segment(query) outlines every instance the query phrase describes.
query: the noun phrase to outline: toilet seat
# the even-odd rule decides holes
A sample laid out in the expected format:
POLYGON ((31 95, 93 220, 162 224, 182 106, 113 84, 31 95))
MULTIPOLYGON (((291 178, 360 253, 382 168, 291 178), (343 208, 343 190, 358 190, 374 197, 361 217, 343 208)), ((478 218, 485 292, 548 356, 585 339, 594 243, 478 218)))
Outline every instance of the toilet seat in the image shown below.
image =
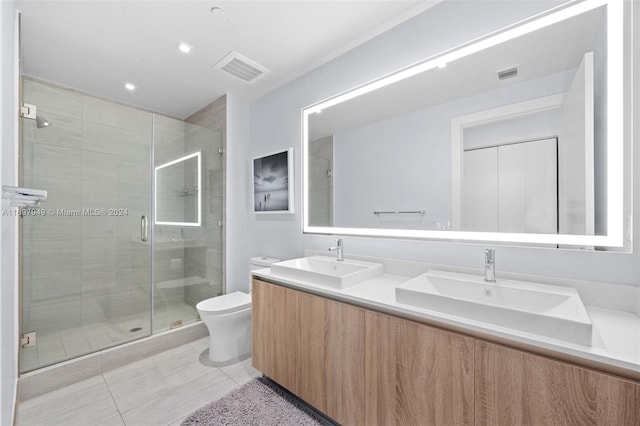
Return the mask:
POLYGON ((225 314, 240 311, 251 307, 251 295, 240 291, 234 292, 201 301, 196 306, 196 308, 199 312, 207 314, 225 314))

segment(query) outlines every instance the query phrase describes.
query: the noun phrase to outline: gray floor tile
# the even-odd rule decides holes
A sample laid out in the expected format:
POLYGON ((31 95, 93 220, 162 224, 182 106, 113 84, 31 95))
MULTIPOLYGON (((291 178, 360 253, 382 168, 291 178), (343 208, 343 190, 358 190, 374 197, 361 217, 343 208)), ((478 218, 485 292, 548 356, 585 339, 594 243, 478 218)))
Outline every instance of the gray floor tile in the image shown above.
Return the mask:
POLYGON ((202 365, 198 360, 199 354, 188 345, 182 346, 104 373, 105 379, 121 412, 127 411, 148 401, 158 397, 176 388, 182 387, 186 383, 196 378, 215 371, 214 367, 202 365))
POLYGON ((209 348, 209 336, 202 338, 193 341, 189 343, 194 350, 199 353, 203 352, 209 348))
POLYGON ((218 370, 201 376, 180 386, 174 387, 169 391, 130 410, 122 413, 123 418, 126 424, 139 426, 150 425, 156 426, 173 424, 199 408, 214 400, 218 399, 236 388, 238 385, 218 370))
POLYGON ((202 358, 208 348, 208 336, 138 361, 55 391, 21 402, 18 406, 16 426, 46 425, 51 426, 97 425, 102 426, 129 426, 160 425, 178 426, 186 417, 199 408, 225 395, 260 373, 252 368, 250 359, 218 369, 202 358))
POLYGON ((49 426, 62 425, 66 426, 98 424, 119 415, 118 410, 101 375, 29 400, 19 404, 17 414, 17 425, 21 426, 34 425, 44 425, 49 426))
POLYGON ((220 367, 221 370, 239 385, 245 384, 252 379, 258 377, 262 375, 262 373, 252 367, 251 362, 251 358, 245 360, 235 364, 227 365, 229 366, 220 367))
MULTIPOLYGON (((119 415, 110 418, 103 422, 97 424, 96 426, 127 426, 122 419, 122 417, 118 414, 119 415)), ((132 426, 134 425, 129 425, 132 426)))

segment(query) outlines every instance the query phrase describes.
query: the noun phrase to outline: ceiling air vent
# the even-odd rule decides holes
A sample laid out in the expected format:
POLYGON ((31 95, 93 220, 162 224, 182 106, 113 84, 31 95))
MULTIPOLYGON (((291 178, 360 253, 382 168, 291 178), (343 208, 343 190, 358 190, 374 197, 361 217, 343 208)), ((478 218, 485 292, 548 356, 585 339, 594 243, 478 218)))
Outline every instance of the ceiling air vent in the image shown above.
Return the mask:
POLYGON ((497 74, 499 80, 503 80, 515 77, 518 75, 518 67, 514 67, 500 71, 499 70, 497 74))
POLYGON ((269 72, 266 68, 236 52, 231 51, 212 67, 221 70, 230 74, 246 82, 254 82, 269 72))

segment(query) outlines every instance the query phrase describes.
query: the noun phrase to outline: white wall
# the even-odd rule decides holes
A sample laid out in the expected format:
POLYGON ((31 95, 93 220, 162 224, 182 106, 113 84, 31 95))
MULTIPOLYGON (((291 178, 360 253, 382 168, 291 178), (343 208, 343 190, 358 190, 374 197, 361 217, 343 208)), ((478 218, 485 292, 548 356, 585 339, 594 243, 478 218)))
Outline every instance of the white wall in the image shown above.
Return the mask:
MULTIPOLYGON (((252 156, 294 146, 296 159, 296 181, 300 183, 300 114, 301 108, 428 56, 551 7, 554 2, 511 1, 507 2, 445 1, 317 69, 253 102, 251 106, 250 141, 246 162, 252 156)), ((638 285, 640 256, 620 253, 597 253, 563 250, 498 246, 497 251, 497 269, 507 271, 638 285)), ((247 261, 249 256, 261 254, 283 258, 301 257, 306 249, 325 249, 334 242, 332 236, 302 235, 300 185, 296 189, 296 215, 260 217, 250 214, 247 228, 250 245, 247 252, 230 252, 229 256, 241 256, 247 261)), ((345 253, 388 257, 480 268, 482 264, 482 245, 444 242, 345 237, 345 253)), ((244 195, 247 200, 251 198, 248 190, 244 195)))
MULTIPOLYGON (((9 425, 13 422, 13 410, 16 396, 18 343, 17 294, 17 223, 14 217, 0 215, 1 238, 0 255, 0 321, 0 424, 9 425)), ((1 48, 2 66, 0 70, 0 109, 1 147, 0 184, 5 185, 16 185, 17 179, 16 172, 17 120, 16 113, 18 102, 18 83, 16 6, 14 1, 1 1, 0 6, 0 26, 2 30, 2 43, 1 48)), ((1 208, 5 209, 7 206, 4 201, 1 208)))
POLYGON ((249 279, 249 264, 248 247, 251 240, 248 236, 246 225, 251 207, 251 161, 248 153, 249 135, 249 104, 238 96, 233 94, 227 94, 226 174, 226 212, 225 216, 226 224, 226 289, 227 293, 235 291, 241 291, 248 292, 250 288, 249 279))

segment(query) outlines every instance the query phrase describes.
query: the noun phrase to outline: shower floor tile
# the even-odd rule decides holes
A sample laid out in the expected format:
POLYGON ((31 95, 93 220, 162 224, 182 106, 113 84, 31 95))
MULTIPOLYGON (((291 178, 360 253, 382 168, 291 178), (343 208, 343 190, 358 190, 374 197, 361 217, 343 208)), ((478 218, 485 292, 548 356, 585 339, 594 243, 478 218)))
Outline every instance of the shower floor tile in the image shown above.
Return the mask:
POLYGON ((152 425, 157 426, 178 424, 192 412, 201 406, 239 387, 249 379, 261 375, 251 365, 250 359, 220 368, 214 367, 207 359, 208 341, 206 337, 107 372, 103 374, 20 403, 17 408, 16 426, 49 425, 114 425, 135 426, 152 425))

